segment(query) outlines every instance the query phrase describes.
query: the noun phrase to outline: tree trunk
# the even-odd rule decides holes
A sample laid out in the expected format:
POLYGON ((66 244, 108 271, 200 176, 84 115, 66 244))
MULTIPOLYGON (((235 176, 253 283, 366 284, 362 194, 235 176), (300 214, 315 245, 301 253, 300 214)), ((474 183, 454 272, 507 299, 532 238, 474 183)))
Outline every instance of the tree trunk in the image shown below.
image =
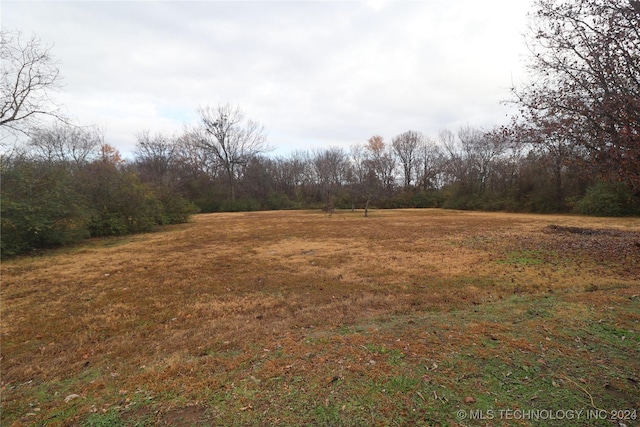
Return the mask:
POLYGON ((229 193, 231 201, 235 201, 235 197, 234 178, 234 172, 232 167, 227 167, 227 172, 229 188, 229 193))

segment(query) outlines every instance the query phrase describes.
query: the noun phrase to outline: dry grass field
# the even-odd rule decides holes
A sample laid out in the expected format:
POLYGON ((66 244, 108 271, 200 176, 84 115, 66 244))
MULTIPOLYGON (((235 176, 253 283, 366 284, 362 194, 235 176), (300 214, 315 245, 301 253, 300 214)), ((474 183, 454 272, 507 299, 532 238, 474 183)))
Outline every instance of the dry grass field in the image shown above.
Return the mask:
POLYGON ((640 397, 640 218, 610 219, 425 210, 374 211, 368 219, 359 212, 268 212, 197 215, 192 222, 144 235, 92 240, 82 245, 1 262, 1 381, 3 426, 193 426, 226 425, 286 426, 309 425, 351 426, 374 425, 639 425, 640 397), (585 411, 578 417, 550 420, 544 411, 585 411), (525 410, 539 410, 527 418, 525 410))

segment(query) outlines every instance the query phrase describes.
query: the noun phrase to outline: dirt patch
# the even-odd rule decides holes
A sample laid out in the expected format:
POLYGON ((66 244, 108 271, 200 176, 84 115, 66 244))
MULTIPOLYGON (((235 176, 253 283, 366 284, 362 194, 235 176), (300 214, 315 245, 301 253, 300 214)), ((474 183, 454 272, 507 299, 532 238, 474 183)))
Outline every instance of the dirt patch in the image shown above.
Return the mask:
POLYGON ((640 239, 640 233, 631 231, 626 231, 615 229, 603 229, 589 228, 570 226, 550 225, 544 228, 545 230, 551 233, 565 234, 565 233, 589 236, 612 236, 636 239, 640 239))
POLYGON ((165 409, 158 409, 150 404, 138 405, 134 408, 123 410, 119 417, 126 425, 144 425, 167 426, 186 427, 210 425, 213 415, 213 410, 198 404, 191 404, 181 407, 173 407, 165 409))
POLYGON ((211 419, 206 408, 204 408, 198 405, 192 405, 184 407, 172 409, 165 412, 160 415, 160 420, 159 425, 163 425, 181 427, 187 427, 197 425, 204 425, 205 422, 211 419))

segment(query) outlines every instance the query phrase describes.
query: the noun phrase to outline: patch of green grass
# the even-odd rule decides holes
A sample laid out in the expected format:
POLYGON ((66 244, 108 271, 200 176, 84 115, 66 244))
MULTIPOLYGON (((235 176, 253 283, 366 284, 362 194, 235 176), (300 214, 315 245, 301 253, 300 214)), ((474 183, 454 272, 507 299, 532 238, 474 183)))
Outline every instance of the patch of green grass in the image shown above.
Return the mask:
POLYGON ((383 392, 388 394, 393 395, 400 393, 408 393, 415 390, 420 386, 421 380, 416 377, 401 375, 390 377, 383 385, 383 392))
POLYGON ((523 250, 510 252, 506 255, 506 259, 500 260, 499 259, 498 264, 526 265, 528 266, 533 265, 539 265, 544 263, 544 254, 539 251, 523 250))
MULTIPOLYGON (((121 418, 120 413, 116 410, 111 410, 107 412, 99 414, 98 413, 89 415, 83 424, 82 423, 83 427, 123 427, 130 424, 126 424, 124 420, 121 418)), ((138 426, 142 426, 139 421, 132 425, 138 426)))
POLYGON ((604 322, 598 322, 589 326, 588 330, 604 341, 613 344, 624 347, 635 348, 640 344, 640 332, 627 329, 623 329, 604 322))
POLYGON ((369 343, 364 346, 367 351, 374 354, 385 356, 388 363, 395 366, 400 365, 405 356, 404 353, 398 349, 392 349, 388 348, 383 345, 369 343))

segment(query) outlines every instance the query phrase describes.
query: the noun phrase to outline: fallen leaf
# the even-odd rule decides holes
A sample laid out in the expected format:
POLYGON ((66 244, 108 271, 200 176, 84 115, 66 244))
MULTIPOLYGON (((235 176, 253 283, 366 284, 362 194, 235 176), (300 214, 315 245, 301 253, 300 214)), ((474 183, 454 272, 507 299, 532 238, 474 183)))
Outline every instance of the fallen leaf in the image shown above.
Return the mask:
POLYGON ((67 396, 66 396, 64 400, 66 404, 73 400, 80 397, 78 394, 71 394, 67 396))

